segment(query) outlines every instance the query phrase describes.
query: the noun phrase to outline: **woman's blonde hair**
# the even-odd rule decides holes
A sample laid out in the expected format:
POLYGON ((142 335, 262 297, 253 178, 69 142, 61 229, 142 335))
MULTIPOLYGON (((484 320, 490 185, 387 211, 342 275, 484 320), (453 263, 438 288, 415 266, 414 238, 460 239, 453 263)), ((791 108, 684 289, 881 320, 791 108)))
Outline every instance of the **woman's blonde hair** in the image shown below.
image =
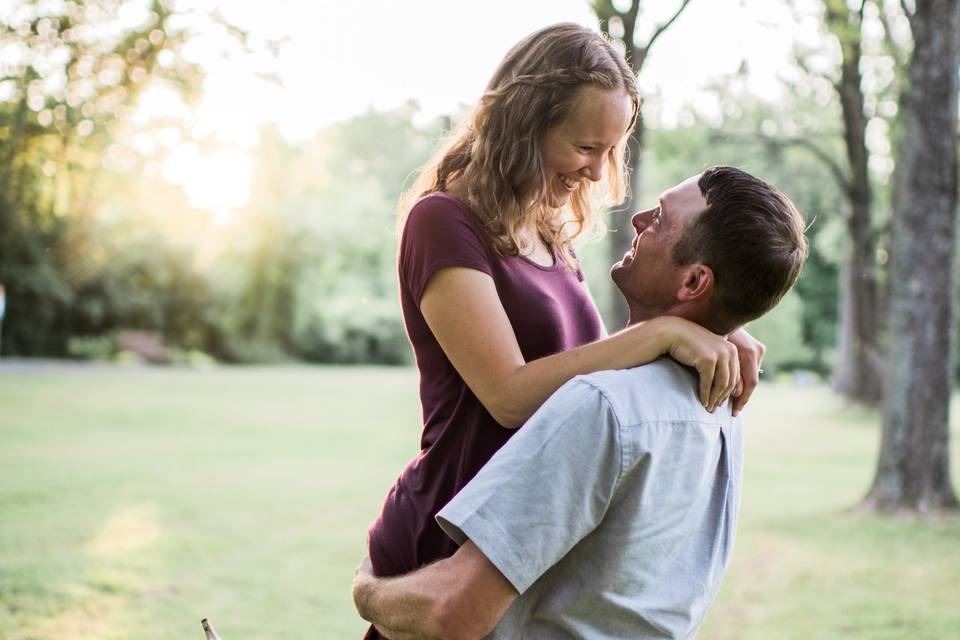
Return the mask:
POLYGON ((429 194, 444 190, 456 178, 459 196, 484 226, 496 250, 502 255, 519 255, 521 230, 532 221, 540 235, 572 267, 577 266, 569 243, 582 234, 603 226, 600 210, 601 206, 622 202, 627 192, 626 149, 627 134, 609 152, 602 188, 579 189, 571 195, 567 212, 546 205, 550 178, 544 172, 542 150, 545 133, 570 115, 583 88, 589 85, 608 90, 623 89, 634 103, 628 135, 635 124, 640 103, 633 73, 620 53, 602 35, 577 24, 562 23, 539 30, 515 45, 506 55, 468 119, 452 131, 401 198, 398 208, 398 232, 402 232, 405 219, 415 201, 429 194))

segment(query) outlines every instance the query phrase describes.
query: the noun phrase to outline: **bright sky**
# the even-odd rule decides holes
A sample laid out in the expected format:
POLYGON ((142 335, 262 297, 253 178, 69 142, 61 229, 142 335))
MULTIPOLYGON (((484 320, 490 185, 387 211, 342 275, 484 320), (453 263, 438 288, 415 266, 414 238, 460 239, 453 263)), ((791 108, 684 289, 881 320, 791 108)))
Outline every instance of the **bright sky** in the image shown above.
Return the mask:
MULTIPOLYGON (((414 98, 427 117, 456 111, 460 105, 474 103, 501 58, 515 42, 540 27, 564 20, 597 27, 587 0, 408 0, 367 0, 360 4, 336 0, 275 0, 271 2, 216 2, 212 0, 180 0, 180 5, 216 6, 228 20, 264 39, 283 40, 276 61, 255 58, 244 64, 218 56, 219 42, 200 39, 190 52, 208 71, 204 99, 193 113, 198 137, 214 137, 224 148, 209 156, 189 145, 180 145, 164 171, 168 178, 185 186, 195 206, 219 211, 242 205, 247 193, 241 186, 249 182, 249 152, 255 143, 257 126, 276 121, 290 140, 305 140, 323 126, 370 108, 389 109, 414 98), (257 69, 275 69, 280 85, 256 76, 257 69)), ((651 124, 674 125, 680 105, 693 104, 707 114, 713 109, 707 86, 719 77, 735 72, 745 59, 752 92, 774 99, 779 93, 778 77, 789 74, 791 48, 799 37, 811 38, 811 28, 797 28, 787 3, 764 0, 693 0, 682 16, 655 44, 639 78, 651 124)), ((644 5, 640 34, 644 38, 674 11, 680 0, 647 0, 644 5)), ((144 104, 149 112, 169 113, 176 108, 160 95, 151 95, 144 104)))

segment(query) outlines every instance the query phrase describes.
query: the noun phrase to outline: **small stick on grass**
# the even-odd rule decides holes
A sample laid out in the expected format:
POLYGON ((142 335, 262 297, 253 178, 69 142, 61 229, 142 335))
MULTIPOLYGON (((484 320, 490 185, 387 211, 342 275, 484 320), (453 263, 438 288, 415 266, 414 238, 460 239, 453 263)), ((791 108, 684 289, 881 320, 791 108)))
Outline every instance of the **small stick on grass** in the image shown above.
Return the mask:
POLYGON ((207 618, 203 618, 201 622, 203 628, 205 632, 207 640, 220 640, 219 636, 216 633, 212 626, 209 622, 207 618))

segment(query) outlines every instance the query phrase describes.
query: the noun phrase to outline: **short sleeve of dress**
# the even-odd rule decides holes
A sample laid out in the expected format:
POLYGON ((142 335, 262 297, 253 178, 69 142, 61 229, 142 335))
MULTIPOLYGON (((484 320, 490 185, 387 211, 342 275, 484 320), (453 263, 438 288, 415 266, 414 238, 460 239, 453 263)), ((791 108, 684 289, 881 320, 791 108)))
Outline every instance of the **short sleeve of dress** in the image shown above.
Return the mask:
POLYGON ((404 225, 399 252, 399 272, 402 285, 407 287, 418 307, 429 279, 439 269, 447 267, 464 267, 478 270, 492 276, 488 244, 478 223, 465 207, 444 194, 433 194, 418 201, 411 210, 404 225))

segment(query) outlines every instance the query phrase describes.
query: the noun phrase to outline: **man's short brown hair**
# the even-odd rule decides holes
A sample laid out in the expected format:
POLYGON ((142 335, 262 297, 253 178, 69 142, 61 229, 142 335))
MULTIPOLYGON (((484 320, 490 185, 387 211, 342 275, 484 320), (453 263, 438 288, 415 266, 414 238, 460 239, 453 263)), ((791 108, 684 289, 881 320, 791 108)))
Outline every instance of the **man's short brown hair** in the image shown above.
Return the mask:
POLYGON ((767 183, 739 169, 727 166, 715 166, 704 171, 697 183, 707 203, 707 209, 688 226, 673 248, 673 259, 679 265, 702 263, 711 268, 714 275, 714 293, 712 313, 716 325, 713 330, 725 333, 763 315, 775 306, 796 281, 807 255, 808 247, 804 232, 804 221, 789 198, 767 183))

